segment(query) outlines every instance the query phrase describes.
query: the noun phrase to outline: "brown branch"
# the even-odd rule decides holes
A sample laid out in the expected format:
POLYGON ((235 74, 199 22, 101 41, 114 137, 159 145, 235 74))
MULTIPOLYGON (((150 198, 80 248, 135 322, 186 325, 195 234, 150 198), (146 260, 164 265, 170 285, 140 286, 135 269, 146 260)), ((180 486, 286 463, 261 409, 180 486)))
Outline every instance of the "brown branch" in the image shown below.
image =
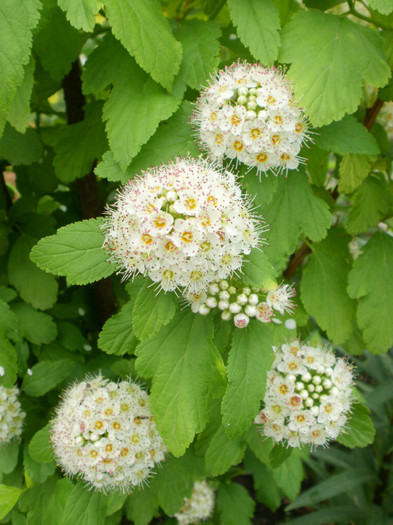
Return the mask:
POLYGON ((372 107, 367 109, 365 117, 363 123, 364 126, 370 131, 376 119, 376 118, 384 103, 385 102, 378 98, 375 102, 372 107))
POLYGON ((303 243, 301 247, 298 252, 296 252, 292 255, 288 265, 286 269, 283 273, 283 275, 286 279, 290 279, 297 269, 301 264, 306 256, 312 251, 307 244, 303 243))
MULTIPOLYGON (((67 122, 71 125, 83 121, 84 117, 84 106, 86 101, 82 91, 81 73, 80 68, 79 61, 75 61, 70 71, 63 80, 64 97, 66 105, 67 122)), ((90 172, 82 178, 76 181, 77 190, 78 190, 82 218, 87 219, 99 216, 103 210, 100 201, 98 190, 97 181, 94 172, 95 163, 90 172)), ((93 284, 97 308, 100 321, 103 324, 116 310, 116 303, 113 289, 110 277, 99 281, 93 284)))

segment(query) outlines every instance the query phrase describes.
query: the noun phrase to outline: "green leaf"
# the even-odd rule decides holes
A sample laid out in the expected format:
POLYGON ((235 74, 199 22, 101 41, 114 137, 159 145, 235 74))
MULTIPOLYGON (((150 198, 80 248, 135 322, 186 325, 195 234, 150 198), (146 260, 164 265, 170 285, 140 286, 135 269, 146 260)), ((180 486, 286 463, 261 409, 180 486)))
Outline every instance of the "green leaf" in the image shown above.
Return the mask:
POLYGON ((132 168, 132 164, 124 170, 120 167, 119 163, 115 160, 111 151, 107 151, 102 155, 102 159, 97 166, 94 171, 96 175, 109 181, 119 182, 124 183, 131 179, 135 171, 132 168))
POLYGON ((30 258, 38 267, 50 273, 66 276, 69 285, 76 284, 81 285, 97 281, 111 275, 115 269, 114 265, 107 262, 108 255, 102 248, 104 237, 101 228, 104 223, 103 219, 91 219, 73 223, 61 228, 54 235, 41 239, 31 252, 30 258))
POLYGON ((290 500, 294 500, 300 491, 301 487, 301 483, 304 477, 304 472, 301 459, 298 453, 292 453, 283 463, 273 470, 273 477, 277 485, 282 489, 284 493, 290 500))
POLYGON ((252 473, 255 491, 257 500, 265 505, 273 511, 277 510, 281 504, 281 500, 280 491, 273 477, 273 470, 268 467, 264 464, 258 461, 254 455, 247 450, 244 462, 246 469, 252 473))
POLYGON ((273 448, 273 442, 270 438, 269 440, 258 431, 256 426, 252 426, 249 430, 247 434, 247 442, 249 447, 261 463, 268 465, 270 465, 270 454, 273 448))
POLYGON ((219 43, 220 31, 216 23, 212 21, 205 21, 194 18, 182 22, 175 31, 175 36, 181 41, 183 48, 183 62, 185 69, 186 82, 190 87, 199 91, 206 82, 210 73, 217 67, 220 45, 219 43))
POLYGON ((70 525, 71 523, 74 525, 104 525, 106 511, 106 500, 104 495, 97 492, 90 491, 79 481, 74 487, 66 503, 63 516, 62 525, 70 525))
MULTIPOLYGON (((343 505, 339 506, 330 506, 319 511, 311 512, 297 518, 284 522, 288 525, 325 525, 328 523, 348 523, 352 522, 356 519, 362 520, 366 519, 365 511, 354 505, 343 505)), ((367 517, 369 517, 368 513, 367 517)))
POLYGON ((243 183, 248 194, 252 196, 253 202, 257 207, 257 213, 260 214, 259 207, 263 207, 270 203, 278 187, 278 177, 272 176, 268 176, 260 179, 254 169, 244 174, 243 183))
POLYGON ((110 147, 116 160, 120 165, 124 171, 131 161, 156 130, 160 121, 168 118, 175 112, 181 101, 179 93, 170 94, 152 80, 134 61, 119 44, 113 46, 110 69, 115 62, 117 66, 115 75, 111 80, 113 88, 109 97, 105 104, 103 113, 110 147))
POLYGON ((384 215, 388 213, 393 204, 393 193, 392 188, 383 177, 372 175, 364 180, 352 197, 353 201, 353 205, 349 211, 346 224, 347 231, 352 234, 357 234, 365 231, 369 228, 378 224, 384 215))
POLYGON ((251 525, 251 519, 254 515, 255 503, 253 499, 244 487, 236 483, 231 483, 229 484, 221 484, 218 491, 217 500, 217 509, 220 515, 220 523, 223 525, 251 525))
POLYGON ((69 359, 61 359, 56 361, 42 361, 35 365, 31 369, 31 375, 27 374, 25 376, 21 388, 25 393, 31 396, 36 397, 42 396, 70 377, 74 374, 78 366, 78 364, 69 359))
POLYGON ((377 142, 371 133, 360 123, 352 116, 347 115, 340 122, 333 122, 327 126, 320 128, 315 143, 318 147, 341 155, 350 154, 361 154, 378 155, 379 149, 377 142))
POLYGON ((13 387, 16 381, 18 368, 17 363, 17 356, 16 352, 14 348, 4 336, 0 336, 0 366, 4 370, 4 374, 0 376, 0 385, 10 388, 13 387))
MULTIPOLYGON (((142 148, 140 152, 131 163, 127 171, 131 173, 139 172, 152 166, 156 166, 169 161, 176 156, 181 156, 186 157, 190 155, 197 158, 200 153, 194 141, 193 132, 189 123, 192 110, 192 104, 184 100, 180 107, 172 117, 160 125, 157 131, 153 136, 142 148)), ((115 179, 107 177, 110 180, 119 180, 124 183, 126 179, 121 178, 115 179)), ((97 175, 101 175, 98 171, 99 165, 96 170, 97 175)), ((108 168, 108 173, 113 173, 115 171, 109 172, 109 165, 108 168)))
POLYGON ((87 105, 85 111, 85 116, 83 121, 75 124, 58 126, 50 128, 44 135, 44 141, 54 148, 55 156, 53 163, 56 175, 62 182, 68 183, 76 179, 87 175, 91 170, 95 161, 101 157, 108 147, 105 130, 102 120, 102 102, 94 102, 87 105))
POLYGON ((239 464, 242 460, 246 449, 246 441, 241 437, 231 440, 229 438, 223 426, 220 425, 212 438, 206 451, 205 459, 207 472, 211 476, 218 476, 225 473, 231 466, 239 464))
POLYGON ((369 173, 371 168, 371 158, 367 155, 362 155, 348 154, 343 156, 339 166, 339 173, 340 177, 338 185, 339 192, 347 194, 350 193, 359 186, 369 173))
POLYGON ((237 29, 238 34, 243 44, 249 48, 254 57, 264 65, 272 65, 277 58, 280 42, 279 30, 280 28, 280 21, 278 12, 272 0, 265 0, 261 2, 257 0, 228 0, 228 4, 232 20, 237 29))
POLYGON ((20 444, 18 440, 13 440, 5 444, 3 443, 1 447, 0 464, 0 474, 8 474, 12 472, 18 464, 19 448, 20 444))
POLYGON ((29 305, 24 303, 18 303, 12 308, 17 317, 19 322, 20 331, 23 337, 24 337, 33 344, 46 344, 51 342, 56 338, 57 332, 57 328, 51 316, 36 310, 29 305))
POLYGON ((370 413, 367 407, 359 403, 355 403, 352 407, 350 416, 345 428, 345 432, 343 432, 338 436, 337 441, 343 445, 350 448, 359 447, 365 447, 373 443, 376 431, 372 422, 368 414, 370 413))
POLYGON ((17 330, 18 332, 18 326, 17 319, 14 313, 7 304, 4 300, 0 299, 0 336, 5 336, 10 338, 14 340, 18 340, 17 330))
POLYGON ((250 254, 243 256, 242 277, 242 281, 255 287, 261 287, 268 288, 272 281, 274 281, 277 274, 277 272, 265 255, 261 250, 253 249, 250 254))
POLYGON ((393 265, 393 239, 388 235, 377 231, 363 248, 363 253, 354 261, 353 268, 349 274, 348 285, 348 292, 351 297, 359 299, 357 314, 358 324, 363 333, 365 342, 370 351, 376 353, 385 353, 393 344, 393 326, 391 315, 393 308, 393 282, 391 278, 391 273, 393 265))
POLYGON ((171 31, 170 26, 162 12, 160 4, 157 0, 119 0, 105 0, 105 11, 115 37, 120 40, 129 53, 135 58, 139 66, 151 75, 153 79, 167 89, 171 89, 175 75, 179 70, 182 54, 182 49, 180 43, 176 41, 171 31))
POLYGON ((165 461, 162 468, 153 479, 151 485, 151 490, 157 494, 158 501, 160 505, 168 515, 173 515, 183 506, 184 498, 190 498, 195 481, 204 477, 204 469, 203 460, 192 455, 192 452, 188 452, 180 458, 170 458, 165 461))
POLYGON ((176 307, 173 294, 157 293, 153 288, 152 284, 148 280, 140 290, 136 299, 133 311, 132 320, 132 324, 136 337, 141 340, 154 336, 161 328, 169 323, 175 314, 176 307))
POLYGON ((101 332, 100 332, 97 344, 99 348, 108 354, 121 355, 128 353, 132 354, 138 341, 137 340, 132 329, 132 318, 134 306, 134 302, 130 301, 124 305, 120 312, 114 315, 106 321, 101 332))
POLYGON ((287 510, 291 510, 306 506, 314 506, 315 504, 320 502, 350 491, 363 484, 375 480, 375 473, 366 468, 353 468, 332 476, 328 479, 309 489, 304 492, 291 504, 287 508, 287 510))
POLYGON ((293 449, 289 448, 285 448, 281 445, 274 442, 274 446, 271 451, 269 455, 270 462, 270 466, 274 469, 278 468, 283 462, 287 460, 287 459, 292 453, 293 449))
POLYGON ((359 105, 363 81, 369 83, 376 87, 382 87, 387 81, 390 75, 390 69, 386 61, 382 39, 375 30, 359 25, 346 18, 311 9, 298 11, 283 29, 280 61, 291 65, 287 75, 294 83, 295 94, 299 98, 306 113, 314 126, 322 126, 343 118, 346 113, 353 113, 359 105))
POLYGON ((12 509, 15 505, 19 498, 22 492, 22 490, 16 487, 0 484, 0 519, 3 519, 12 509))
POLYGON ((389 15, 393 10, 393 6, 390 0, 369 0, 368 4, 371 8, 376 10, 385 15, 389 15))
POLYGON ((35 37, 34 48, 38 55, 42 66, 54 80, 61 81, 66 74, 70 71, 72 64, 77 58, 80 50, 80 41, 79 32, 69 24, 63 11, 56 6, 44 10, 40 26, 40 30, 35 37))
POLYGON ((56 279, 39 269, 30 261, 29 256, 31 249, 36 243, 37 239, 23 233, 16 241, 11 250, 8 262, 8 271, 10 284, 14 286, 19 292, 22 299, 30 304, 35 308, 44 310, 52 307, 55 303, 57 298, 58 286, 56 279))
POLYGON ((301 299, 308 313, 315 318, 319 326, 326 332, 328 336, 336 345, 341 344, 347 340, 353 331, 353 326, 355 315, 355 302, 349 298, 346 290, 348 273, 351 268, 348 247, 349 240, 343 232, 334 227, 330 232, 326 239, 312 247, 312 253, 303 274, 301 285, 301 299))
POLYGON ((278 188, 272 202, 261 210, 268 224, 273 226, 266 234, 269 246, 265 249, 265 253, 276 269, 284 269, 287 256, 294 251, 300 235, 302 232, 313 241, 317 242, 325 237, 331 223, 331 217, 327 204, 313 194, 311 187, 305 174, 300 172, 288 173, 287 178, 279 177, 278 188))
POLYGON ((0 158, 5 159, 14 166, 27 165, 38 161, 41 157, 43 148, 37 132, 33 128, 28 128, 23 134, 18 132, 8 124, 7 124, 4 130, 4 133, 0 140, 0 158))
POLYGON ((212 319, 188 313, 178 312, 171 323, 160 330, 157 335, 140 343, 136 350, 136 369, 144 377, 153 378, 149 404, 159 432, 171 452, 176 456, 182 455, 196 433, 201 432, 207 423, 209 408, 209 394, 215 394, 213 389, 217 390, 223 381, 224 366, 220 355, 212 342, 212 319))
POLYGON ((17 91, 17 88, 22 84, 24 76, 24 67, 29 61, 30 50, 32 41, 32 31, 35 27, 39 19, 39 10, 42 8, 40 0, 2 0, 0 7, 0 47, 2 51, 0 55, 0 70, 2 73, 2 81, 0 87, 0 115, 6 116, 17 91))
POLYGON ((79 0, 77 3, 73 0, 58 0, 58 5, 66 14, 67 19, 75 28, 83 30, 87 32, 91 32, 95 25, 95 18, 101 6, 101 0, 79 0))
POLYGON ((48 424, 40 430, 36 432, 29 444, 28 449, 30 455, 35 461, 43 463, 50 463, 53 459, 53 454, 50 442, 50 425, 48 424))
POLYGON ((159 507, 155 493, 147 487, 134 491, 128 498, 126 503, 127 517, 128 519, 132 520, 135 525, 147 525, 151 522, 152 518, 158 515, 159 507))
POLYGON ((228 359, 227 367, 228 385, 222 403, 223 425, 229 437, 234 438, 244 433, 253 421, 260 409, 261 402, 264 398, 266 385, 266 373, 271 368, 274 358, 270 328, 259 322, 253 321, 244 329, 235 331, 228 359))
POLYGON ((84 346, 87 342, 85 338, 82 334, 78 327, 74 324, 68 322, 62 321, 57 322, 58 332, 58 343, 65 348, 71 351, 82 350, 84 346))
POLYGON ((31 59, 29 63, 25 67, 23 81, 17 89, 13 100, 9 107, 8 118, 9 123, 19 132, 24 133, 29 124, 30 116, 31 112, 30 107, 30 101, 34 79, 34 61, 31 59))

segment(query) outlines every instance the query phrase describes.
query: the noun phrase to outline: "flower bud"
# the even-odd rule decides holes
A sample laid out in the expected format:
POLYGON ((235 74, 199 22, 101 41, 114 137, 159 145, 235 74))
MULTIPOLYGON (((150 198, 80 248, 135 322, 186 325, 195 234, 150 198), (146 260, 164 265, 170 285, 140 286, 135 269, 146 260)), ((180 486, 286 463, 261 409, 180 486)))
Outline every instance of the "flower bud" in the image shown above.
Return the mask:
POLYGON ((241 307, 238 303, 234 302, 229 305, 229 311, 234 314, 236 314, 240 312, 241 311, 241 307))
POLYGON ((240 314, 235 315, 234 319, 234 323, 236 327, 241 328, 243 328, 247 326, 249 322, 249 317, 246 315, 242 313, 238 313, 240 314))

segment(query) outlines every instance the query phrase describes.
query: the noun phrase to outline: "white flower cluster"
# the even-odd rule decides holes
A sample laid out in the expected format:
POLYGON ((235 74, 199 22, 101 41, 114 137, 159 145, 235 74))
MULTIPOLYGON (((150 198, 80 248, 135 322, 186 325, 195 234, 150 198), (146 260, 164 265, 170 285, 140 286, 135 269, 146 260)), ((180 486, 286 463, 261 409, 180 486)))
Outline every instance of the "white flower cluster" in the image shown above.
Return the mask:
POLYGON ((19 393, 19 389, 15 386, 11 388, 0 386, 0 445, 10 442, 15 437, 19 437, 22 432, 23 421, 26 415, 24 411, 21 409, 21 405, 18 399, 19 393))
POLYGON ((245 62, 237 62, 219 71, 203 91, 197 102, 192 119, 202 146, 214 160, 221 160, 224 156, 235 161, 257 168, 258 173, 271 171, 275 174, 297 168, 301 159, 297 156, 304 141, 308 138, 307 131, 308 127, 305 117, 295 101, 290 83, 282 72, 274 68, 266 68, 258 64, 249 64, 245 62))
POLYGON ((164 459, 166 448, 158 432, 149 410, 148 396, 137 384, 130 381, 111 382, 99 375, 93 378, 87 378, 83 381, 74 385, 66 392, 51 424, 51 438, 55 455, 59 464, 67 475, 77 475, 95 487, 105 492, 117 490, 127 492, 147 479, 154 465, 164 459))
POLYGON ((377 120, 380 124, 384 126, 390 140, 392 140, 393 136, 393 102, 384 102, 380 111, 378 115, 377 120))
POLYGON ((115 205, 109 212, 106 228, 104 247, 111 252, 111 260, 122 266, 126 277, 139 273, 146 274, 165 291, 173 291, 180 287, 193 292, 205 289, 208 283, 218 278, 225 278, 242 266, 242 254, 247 254, 260 243, 259 233, 262 229, 260 218, 254 217, 249 210, 251 203, 243 196, 234 176, 201 159, 191 159, 176 159, 173 163, 146 171, 141 177, 131 180, 118 195, 115 205))
POLYGON ((319 347, 311 347, 295 341, 290 344, 283 344, 280 349, 276 350, 275 360, 267 376, 267 384, 263 410, 255 419, 255 423, 263 425, 261 429, 262 434, 273 439, 278 442, 285 441, 289 447, 298 447, 305 443, 313 446, 324 445, 330 440, 334 440, 344 428, 351 405, 351 386, 353 382, 352 368, 344 359, 335 357, 331 350, 319 347))
POLYGON ((191 308, 194 313, 199 313, 203 315, 208 315, 210 311, 216 308, 222 311, 221 318, 226 321, 233 319, 235 326, 239 328, 244 328, 249 324, 250 318, 254 317, 261 322, 268 323, 274 319, 274 310, 278 311, 282 316, 286 312, 290 313, 294 305, 291 299, 296 293, 293 287, 289 285, 282 285, 273 290, 267 291, 260 288, 249 287, 239 280, 232 279, 230 280, 221 280, 210 284, 207 290, 197 293, 191 293, 186 294, 187 301, 191 304, 191 308))
POLYGON ((174 515, 178 521, 179 525, 186 525, 200 522, 201 520, 205 520, 211 516, 214 508, 215 498, 213 490, 205 480, 201 482, 195 482, 192 494, 190 498, 185 498, 183 507, 174 515))

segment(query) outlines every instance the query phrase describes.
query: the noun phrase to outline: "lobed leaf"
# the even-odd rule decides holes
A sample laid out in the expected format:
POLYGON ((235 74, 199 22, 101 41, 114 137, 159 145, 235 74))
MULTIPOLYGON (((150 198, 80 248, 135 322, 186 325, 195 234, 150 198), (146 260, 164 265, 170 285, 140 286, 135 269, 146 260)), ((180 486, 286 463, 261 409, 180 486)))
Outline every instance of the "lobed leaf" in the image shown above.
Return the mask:
POLYGON ((106 321, 101 332, 100 332, 97 344, 99 348, 108 354, 112 354, 120 356, 129 353, 133 353, 137 343, 137 341, 132 328, 132 319, 134 306, 134 302, 130 301, 124 305, 120 312, 114 315, 106 321))

